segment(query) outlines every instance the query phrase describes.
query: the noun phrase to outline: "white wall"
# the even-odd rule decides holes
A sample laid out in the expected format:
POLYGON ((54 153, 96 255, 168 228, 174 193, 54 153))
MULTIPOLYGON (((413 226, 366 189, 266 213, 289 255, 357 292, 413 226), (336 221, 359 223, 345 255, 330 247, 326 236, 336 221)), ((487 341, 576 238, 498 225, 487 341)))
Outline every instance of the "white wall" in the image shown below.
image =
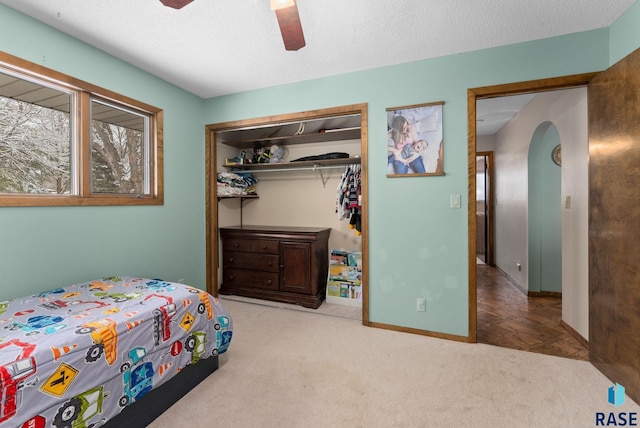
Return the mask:
POLYGON ((494 151, 495 145, 495 135, 478 135, 476 141, 476 152, 494 151))
POLYGON ((559 132, 562 146, 562 187, 561 191, 562 207, 562 249, 563 267, 562 271, 563 293, 563 320, 587 340, 589 336, 588 267, 588 136, 587 90, 583 88, 563 95, 551 107, 551 114, 559 132), (565 202, 569 197, 569 204, 565 202))
POLYGON ((588 146, 587 133, 587 92, 585 88, 547 92, 538 95, 513 119, 496 134, 494 159, 495 165, 496 265, 514 280, 523 289, 528 289, 528 264, 527 220, 528 204, 527 162, 530 141, 537 126, 543 122, 550 121, 557 127, 561 139, 563 159, 561 196, 564 202, 567 196, 572 200, 568 209, 563 203, 562 215, 563 301, 563 320, 584 337, 588 337, 588 192, 587 159, 588 146), (518 272, 516 263, 520 263, 523 269, 518 272))

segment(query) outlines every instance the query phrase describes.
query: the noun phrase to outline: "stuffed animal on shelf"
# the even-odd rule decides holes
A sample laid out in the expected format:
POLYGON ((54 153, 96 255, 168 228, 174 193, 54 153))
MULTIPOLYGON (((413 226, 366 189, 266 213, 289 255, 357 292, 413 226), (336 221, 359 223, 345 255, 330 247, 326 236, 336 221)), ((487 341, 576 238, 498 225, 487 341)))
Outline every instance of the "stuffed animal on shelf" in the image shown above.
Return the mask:
POLYGON ((271 146, 269 150, 270 156, 269 162, 272 163, 277 163, 282 162, 284 158, 286 155, 285 149, 275 144, 271 146))
POLYGON ((260 145, 256 144, 254 147, 253 163, 269 163, 271 155, 270 154, 269 149, 265 149, 260 145))

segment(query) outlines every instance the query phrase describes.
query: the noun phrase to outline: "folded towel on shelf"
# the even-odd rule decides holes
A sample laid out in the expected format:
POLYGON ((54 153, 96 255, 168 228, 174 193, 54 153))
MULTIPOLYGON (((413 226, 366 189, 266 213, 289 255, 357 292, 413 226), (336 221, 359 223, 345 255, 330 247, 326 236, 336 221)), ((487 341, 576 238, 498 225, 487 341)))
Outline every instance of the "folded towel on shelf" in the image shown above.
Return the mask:
POLYGON ((226 196, 247 195, 256 193, 255 184, 257 183, 257 179, 248 173, 236 173, 224 172, 217 174, 217 192, 218 196, 226 196))

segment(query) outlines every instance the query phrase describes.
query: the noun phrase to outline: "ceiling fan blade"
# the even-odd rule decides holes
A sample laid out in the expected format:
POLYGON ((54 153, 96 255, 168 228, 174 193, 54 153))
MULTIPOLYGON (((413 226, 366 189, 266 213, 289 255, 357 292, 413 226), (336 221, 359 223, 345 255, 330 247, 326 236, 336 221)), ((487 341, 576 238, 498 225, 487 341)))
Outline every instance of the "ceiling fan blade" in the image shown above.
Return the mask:
POLYGON ((160 0, 163 5, 177 9, 180 9, 193 1, 194 0, 160 0))
POLYGON ((275 10, 286 51, 287 50, 292 51, 297 51, 306 45, 298 12, 297 6, 296 4, 285 8, 275 10))

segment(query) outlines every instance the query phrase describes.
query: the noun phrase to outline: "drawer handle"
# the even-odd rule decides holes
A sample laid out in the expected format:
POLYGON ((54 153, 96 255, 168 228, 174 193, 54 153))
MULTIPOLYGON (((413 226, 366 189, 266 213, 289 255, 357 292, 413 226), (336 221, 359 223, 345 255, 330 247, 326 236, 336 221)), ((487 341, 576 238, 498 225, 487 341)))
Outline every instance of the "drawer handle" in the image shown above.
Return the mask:
POLYGON ((234 246, 236 248, 237 248, 241 245, 239 243, 235 243, 234 246))
POLYGON ((262 249, 265 250, 268 248, 266 245, 263 245, 262 249))
POLYGON ((271 262, 268 262, 268 266, 270 267, 273 266, 273 262, 269 261, 271 262))
POLYGON ((232 257, 230 258, 229 259, 229 260, 231 263, 234 262, 234 258, 232 257))
POLYGON ((229 277, 231 281, 232 280, 234 279, 234 275, 230 275, 229 277))
POLYGON ((271 285, 272 284, 272 280, 268 279, 270 280, 267 280, 267 284, 271 285))

